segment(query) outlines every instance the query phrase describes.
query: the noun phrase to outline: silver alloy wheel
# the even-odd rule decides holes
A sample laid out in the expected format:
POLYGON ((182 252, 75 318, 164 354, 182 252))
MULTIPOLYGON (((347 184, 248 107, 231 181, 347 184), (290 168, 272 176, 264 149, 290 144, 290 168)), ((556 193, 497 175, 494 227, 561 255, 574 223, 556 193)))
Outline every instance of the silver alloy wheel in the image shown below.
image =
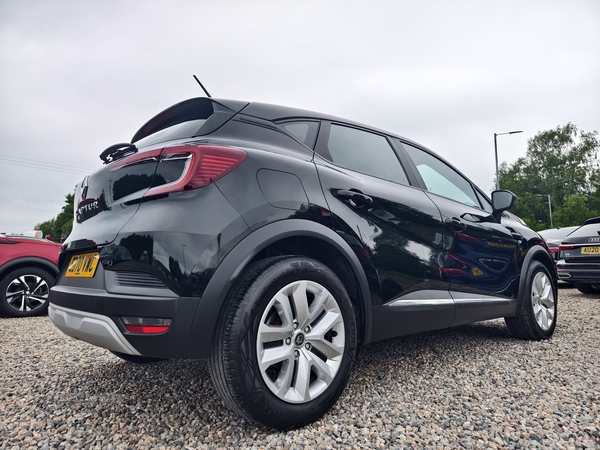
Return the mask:
POLYGON ((547 275, 543 272, 538 272, 533 279, 531 290, 531 299, 533 308, 534 316, 540 328, 545 331, 549 330, 553 323, 555 315, 555 303, 554 292, 551 281, 547 275))
POLYGON ((11 281, 6 288, 5 297, 9 306, 18 311, 24 312, 36 310, 44 305, 48 299, 50 289, 46 281, 41 276, 30 274, 27 274, 19 276, 11 281))
POLYGON ((313 281, 299 280, 284 287, 271 299, 262 316, 257 335, 257 349, 259 369, 267 386, 280 399, 290 403, 304 403, 316 398, 325 391, 335 378, 343 358, 345 343, 345 331, 342 313, 336 300, 325 287, 313 281))

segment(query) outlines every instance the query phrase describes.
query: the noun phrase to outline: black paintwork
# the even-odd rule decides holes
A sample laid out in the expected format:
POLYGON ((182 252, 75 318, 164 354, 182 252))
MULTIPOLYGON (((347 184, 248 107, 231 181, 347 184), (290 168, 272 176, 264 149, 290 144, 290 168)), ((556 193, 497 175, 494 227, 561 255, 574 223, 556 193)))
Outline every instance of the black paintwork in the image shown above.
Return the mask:
POLYGON ((171 358, 206 358, 215 323, 228 292, 241 272, 256 259, 285 254, 303 254, 323 261, 341 278, 354 304, 362 344, 404 334, 453 326, 485 319, 514 315, 522 307, 522 275, 532 259, 542 260, 556 281, 554 265, 541 237, 519 222, 510 220, 497 221, 498 214, 429 193, 402 143, 419 146, 405 138, 331 116, 279 106, 212 99, 192 99, 167 109, 145 124, 133 139, 137 144, 152 141, 155 131, 182 120, 206 120, 193 136, 167 142, 155 142, 100 169, 81 183, 76 190, 77 219, 60 262, 61 273, 49 299, 53 304, 111 317, 128 340, 143 356, 171 358), (336 166, 278 124, 293 119, 308 119, 320 122, 317 150, 327 135, 330 123, 344 124, 378 133, 388 140, 407 174, 407 184, 400 184, 336 166), (161 148, 182 143, 219 145, 241 149, 248 154, 244 162, 223 178, 202 188, 153 196, 145 196, 152 188, 176 181, 185 166, 181 161, 161 162, 161 148), (127 333, 118 317, 123 316, 173 318, 172 328, 163 335, 143 336, 127 333), (101 263, 94 278, 67 278, 63 276, 73 254, 99 250, 101 263), (196 114, 194 104, 203 110, 196 114))

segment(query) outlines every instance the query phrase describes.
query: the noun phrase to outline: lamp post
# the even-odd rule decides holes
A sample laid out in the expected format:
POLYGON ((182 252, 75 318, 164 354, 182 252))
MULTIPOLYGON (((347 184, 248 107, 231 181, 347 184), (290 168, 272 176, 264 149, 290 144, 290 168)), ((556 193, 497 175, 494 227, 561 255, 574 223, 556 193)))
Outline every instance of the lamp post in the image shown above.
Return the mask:
POLYGON ((552 212, 551 203, 550 194, 548 194, 548 206, 549 210, 550 222, 551 228, 553 228, 552 216, 552 212))
MULTIPOLYGON (((548 204, 549 213, 550 221, 550 228, 553 228, 552 211, 551 202, 551 198, 550 194, 547 194, 548 204)), ((543 198, 547 196, 540 194, 539 194, 532 194, 537 197, 541 197, 543 198)))
POLYGON ((497 145, 497 141, 496 137, 500 135, 513 134, 522 133, 522 129, 521 131, 514 131, 502 133, 494 133, 495 158, 496 166, 496 189, 500 189, 499 179, 498 166, 498 158, 497 145))

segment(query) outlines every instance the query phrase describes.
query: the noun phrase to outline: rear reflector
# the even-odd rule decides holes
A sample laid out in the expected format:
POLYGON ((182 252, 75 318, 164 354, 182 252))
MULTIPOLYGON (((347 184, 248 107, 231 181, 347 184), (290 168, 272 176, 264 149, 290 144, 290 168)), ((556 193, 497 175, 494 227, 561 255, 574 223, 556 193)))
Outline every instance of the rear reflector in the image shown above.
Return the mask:
POLYGON ((172 320, 163 318, 153 318, 131 317, 121 317, 122 322, 127 330, 132 333, 145 334, 158 334, 167 332, 170 328, 172 320))
POLYGON ((143 197, 147 197, 201 188, 215 182, 226 175, 242 163, 247 157, 247 153, 238 149, 212 145, 177 145, 163 149, 160 156, 159 169, 160 171, 160 164, 167 163, 172 160, 174 155, 179 159, 187 157, 188 161, 183 172, 179 178, 173 182, 149 189, 143 197))
POLYGON ((163 333, 169 330, 170 326, 156 326, 134 325, 126 325, 125 327, 128 331, 133 333, 148 334, 154 334, 163 333))

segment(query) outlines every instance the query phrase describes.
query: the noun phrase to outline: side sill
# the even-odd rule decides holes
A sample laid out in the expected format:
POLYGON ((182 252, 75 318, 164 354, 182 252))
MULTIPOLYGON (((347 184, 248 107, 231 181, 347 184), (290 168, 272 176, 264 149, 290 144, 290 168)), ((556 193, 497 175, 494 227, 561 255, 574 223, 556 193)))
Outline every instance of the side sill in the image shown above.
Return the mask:
POLYGON ((485 295, 450 292, 455 301, 456 313, 452 326, 457 326, 493 319, 514 316, 516 313, 518 303, 516 299, 502 297, 486 296, 485 295))
POLYGON ((410 334, 450 327, 454 319, 455 311, 455 304, 448 291, 422 290, 412 292, 387 304, 373 307, 374 315, 373 337, 372 341, 380 340, 410 334))

